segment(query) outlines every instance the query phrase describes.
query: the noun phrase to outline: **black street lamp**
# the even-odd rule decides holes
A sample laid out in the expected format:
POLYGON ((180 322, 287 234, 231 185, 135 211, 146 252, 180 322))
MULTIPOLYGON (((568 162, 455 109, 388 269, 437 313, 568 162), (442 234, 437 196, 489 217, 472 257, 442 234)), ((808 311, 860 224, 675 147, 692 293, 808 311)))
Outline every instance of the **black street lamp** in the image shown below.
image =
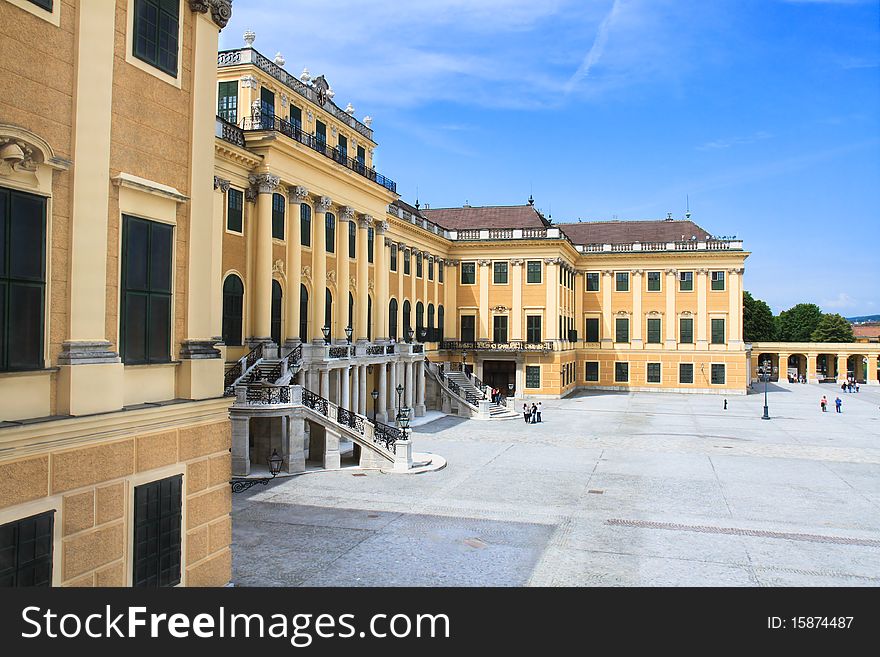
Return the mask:
POLYGON ((351 326, 347 326, 344 330, 348 343, 350 344, 353 331, 352 327, 351 326))
POLYGON ((378 391, 374 389, 371 393, 371 396, 374 402, 373 409, 373 422, 375 425, 376 419, 376 403, 379 395, 378 391))
POLYGON ((324 338, 325 344, 329 344, 330 328, 329 326, 325 325, 321 328, 324 338))
POLYGON ((398 426, 401 430, 402 440, 407 440, 408 436, 407 434, 409 427, 409 414, 408 409, 405 409, 402 404, 402 397, 404 392, 404 388, 402 384, 398 384, 395 390, 396 390, 398 397, 398 410, 396 418, 398 426))
POLYGON ((414 332, 411 328, 407 328, 406 331, 406 342, 410 344, 413 340, 414 332))
POLYGON ((258 484, 266 485, 279 474, 283 465, 283 457, 277 454, 277 450, 273 449, 272 454, 267 461, 271 477, 249 478, 233 478, 230 482, 232 486, 232 492, 237 493, 245 491, 258 484))
POLYGON ((428 330, 423 327, 419 329, 419 341, 421 342, 425 342, 425 339, 427 335, 427 331, 428 330))
POLYGON ((511 398, 513 395, 514 387, 514 383, 508 383, 509 395, 511 398))
POLYGON ((462 351, 462 372, 467 376, 467 372, 466 363, 468 354, 467 351, 462 351))
POLYGON ((760 379, 764 382, 764 401, 763 414, 761 419, 766 420, 770 420, 769 409, 768 404, 767 385, 774 370, 769 359, 766 359, 759 368, 760 379))

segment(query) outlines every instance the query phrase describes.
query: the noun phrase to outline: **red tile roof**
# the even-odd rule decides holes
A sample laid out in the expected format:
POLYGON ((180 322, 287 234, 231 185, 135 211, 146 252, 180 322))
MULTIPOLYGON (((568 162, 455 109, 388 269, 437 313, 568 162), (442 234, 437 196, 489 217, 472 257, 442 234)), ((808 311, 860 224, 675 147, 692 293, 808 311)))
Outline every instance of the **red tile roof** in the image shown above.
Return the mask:
POLYGON ((856 338, 871 338, 876 339, 880 338, 880 324, 858 324, 853 326, 853 333, 856 338))
POLYGON ((531 205, 520 206, 499 206, 444 208, 421 209, 425 218, 447 229, 451 230, 492 228, 518 228, 543 227, 547 225, 541 214, 531 205))
POLYGON ((690 220, 649 220, 647 221, 622 221, 588 222, 556 224, 574 244, 606 244, 640 242, 666 242, 690 240, 694 237, 701 241, 710 237, 709 233, 690 220))

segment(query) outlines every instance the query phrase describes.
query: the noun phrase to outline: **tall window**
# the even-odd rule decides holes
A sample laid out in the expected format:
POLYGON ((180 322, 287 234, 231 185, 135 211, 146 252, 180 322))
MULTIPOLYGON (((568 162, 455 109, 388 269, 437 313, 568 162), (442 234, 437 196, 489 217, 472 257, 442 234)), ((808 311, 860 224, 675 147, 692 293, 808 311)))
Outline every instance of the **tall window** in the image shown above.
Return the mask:
POLYGON ((657 318, 649 318, 647 321, 647 343, 652 344, 657 344, 661 343, 661 319, 657 318))
POLYGON ((180 582, 181 573, 182 475, 175 476, 135 487, 134 514, 134 524, 133 587, 157 587, 174 586, 180 582))
POLYGON ((493 262, 493 284, 500 285, 506 285, 508 282, 508 262, 493 262))
POLYGON ((397 339, 398 335, 397 331, 398 309, 398 303, 396 299, 391 299, 389 306, 389 336, 392 338, 397 339))
POLYGON ((403 304, 402 319, 402 333, 401 338, 408 339, 408 331, 411 330, 411 305, 409 301, 405 300, 403 304))
POLYGON ((599 272, 586 272, 586 291, 590 292, 593 291, 599 291, 600 277, 599 272))
POLYGON ((615 289, 618 292, 629 292, 629 272, 616 272, 615 277, 616 282, 615 289))
POLYGON ((690 344, 694 342, 693 333, 693 318, 680 318, 680 333, 679 342, 685 344, 690 344))
POLYGON ((272 199, 272 235, 274 239, 283 240, 285 233, 285 218, 286 198, 281 194, 274 193, 272 199))
POLYGON ((311 223, 312 211, 310 206, 304 203, 300 205, 301 211, 300 210, 301 246, 310 246, 311 232, 311 223))
POLYGON ((351 292, 349 292, 348 315, 348 320, 347 327, 354 327, 353 319, 354 321, 354 298, 351 292))
POLYGON ((171 345, 171 296, 173 232, 172 226, 123 215, 122 276, 122 304, 120 328, 123 362, 129 365, 169 362, 171 345))
POLYGON ((622 343, 629 343, 629 318, 616 318, 615 323, 615 342, 622 343))
POLYGON ((590 382, 599 382, 599 363, 594 361, 592 362, 585 362, 585 381, 590 382))
POLYGON ((692 384, 694 381, 694 367, 693 363, 680 363, 679 368, 679 383, 684 384, 692 384))
POLYGON ((687 291, 693 291, 693 272, 688 271, 684 271, 679 273, 679 290, 684 292, 687 291))
POLYGON ((335 241, 336 221, 333 213, 327 212, 325 215, 325 248, 327 253, 335 253, 335 241))
POLYGON ((325 305, 324 322, 324 326, 332 328, 332 312, 333 298, 329 288, 325 288, 325 305))
POLYGON ((476 263, 472 262, 461 262, 461 285, 474 285, 476 280, 476 263))
POLYGON ((298 107, 292 104, 290 106, 290 114, 289 119, 292 126, 298 130, 302 130, 302 110, 298 107))
POLYGON ((438 280, 440 284, 444 283, 444 262, 441 258, 438 262, 438 280))
POLYGON ((365 158, 366 152, 364 147, 358 145, 357 152, 357 158, 356 156, 357 161, 362 167, 365 166, 365 158))
POLYGON ((18 520, 0 526, 0 588, 15 587, 48 587, 52 584, 54 510, 18 520))
POLYGON ((272 287, 270 313, 271 320, 270 331, 270 336, 273 342, 277 345, 281 345, 282 310, 283 294, 281 286, 277 280, 272 280, 272 287))
POLYGON ((434 280, 434 257, 429 257, 427 261, 428 265, 428 278, 430 282, 434 280))
POLYGON ((238 233, 243 233, 243 192, 234 188, 230 187, 227 193, 227 230, 238 233))
POLYGON ((340 157, 344 162, 347 158, 348 153, 347 149, 348 147, 347 138, 342 135, 338 135, 338 147, 337 147, 340 157))
MULTIPOLYGON (((262 120, 270 124, 274 123, 275 111, 275 94, 269 89, 265 87, 261 87, 260 100, 261 112, 262 120)), ((264 128, 269 126, 263 126, 264 128)))
POLYGON ((527 261, 527 283, 535 283, 540 284, 542 281, 542 274, 541 261, 537 260, 532 261, 527 261))
POLYGON ((372 297, 368 295, 367 304, 367 340, 370 341, 372 340, 372 297))
POLYGON ((374 250, 375 232, 373 227, 369 227, 367 233, 368 231, 368 263, 374 263, 374 250))
POLYGON ((218 90, 218 107, 217 114, 223 119, 236 125, 238 121, 238 111, 237 107, 238 93, 238 81, 232 81, 230 82, 220 82, 218 90))
POLYGON ((725 344, 725 320, 720 318, 718 319, 713 318, 711 321, 711 340, 712 344, 725 344))
POLYGON ((317 141, 319 145, 323 147, 326 143, 327 139, 326 134, 326 124, 320 121, 316 121, 316 129, 315 136, 317 141))
POLYGON ((445 318, 444 307, 441 305, 438 306, 437 316, 438 326, 437 324, 438 337, 438 341, 442 341, 444 338, 444 320, 445 318))
POLYGON ((429 304, 427 311, 427 327, 429 335, 429 340, 433 341, 435 338, 434 334, 435 324, 435 308, 433 304, 429 304))
POLYGON ((411 276, 411 251, 408 249, 404 249, 402 253, 404 265, 404 275, 411 276))
POLYGON ((46 202, 44 198, 16 191, 0 188, 0 371, 39 369, 43 367, 43 351, 46 255, 46 202))
POLYGON ((711 271, 711 291, 723 291, 725 288, 725 271, 711 271))
MULTIPOLYGON (((356 237, 357 227, 355 221, 348 221, 349 255, 350 258, 356 258, 356 237)), ((396 255, 395 257, 394 268, 391 269, 396 271, 396 255)))
POLYGON ((600 338, 600 318, 586 318, 585 335, 585 342, 599 342, 600 338))
POLYGON ((647 383, 661 383, 661 363, 648 363, 646 377, 647 383))
POLYGON ((461 340, 465 342, 475 342, 475 315, 462 315, 461 320, 461 340))
POLYGON ((624 383, 629 381, 629 362, 615 362, 615 382, 624 382, 624 383))
POLYGON ((497 343, 506 343, 508 340, 508 316, 493 316, 493 340, 497 343))
POLYGON ((301 342, 305 343, 309 341, 308 330, 308 324, 309 310, 308 301, 309 297, 307 289, 305 285, 301 283, 300 292, 300 320, 299 335, 301 342))
POLYGON ((712 385, 724 385, 726 380, 725 375, 725 364, 711 364, 711 378, 710 380, 712 385))
POLYGON ((416 254, 416 278, 423 278, 423 257, 421 252, 416 254))
POLYGON ((540 366, 528 365, 526 367, 526 375, 525 388, 536 389, 541 388, 541 370, 540 366))
POLYGON ((179 0, 135 0, 133 55, 166 73, 176 78, 178 65, 179 0))
POLYGON ((242 342, 243 300, 244 287, 241 280, 236 274, 231 274, 225 279, 223 287, 222 326, 223 343, 229 346, 240 346, 242 342))
POLYGON ((647 291, 661 291, 661 273, 658 271, 648 271, 647 274, 647 291))
POLYGON ((530 315, 526 317, 526 338, 528 343, 542 343, 542 319, 540 315, 530 315))
POLYGON ((390 270, 394 272, 398 272, 397 265, 398 245, 392 244, 390 248, 390 270))
POLYGON ((424 327, 424 305, 420 300, 416 305, 416 329, 415 336, 418 341, 422 341, 422 331, 424 327))

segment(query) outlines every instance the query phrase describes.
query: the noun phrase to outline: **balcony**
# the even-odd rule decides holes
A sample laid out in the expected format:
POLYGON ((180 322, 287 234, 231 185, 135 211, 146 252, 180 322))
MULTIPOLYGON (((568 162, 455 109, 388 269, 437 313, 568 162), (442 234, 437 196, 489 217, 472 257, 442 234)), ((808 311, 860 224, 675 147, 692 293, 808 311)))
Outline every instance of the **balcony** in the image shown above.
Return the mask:
POLYGON ((489 351, 514 353, 533 352, 547 353, 554 350, 554 341, 530 342, 520 340, 516 341, 496 342, 486 340, 476 341, 459 341, 445 340, 440 343, 439 350, 462 351, 489 351))
POLYGON ((277 116, 265 114, 242 119, 240 129, 245 133, 271 130, 282 134, 302 144, 394 193, 396 193, 396 183, 367 166, 359 160, 348 157, 344 152, 316 136, 305 132, 296 124, 286 121, 277 116))
POLYGON ((692 240, 669 242, 640 242, 605 244, 596 243, 576 245, 578 251, 585 254, 600 253, 621 253, 671 251, 720 251, 743 250, 743 241, 730 239, 710 239, 703 241, 692 240))
POLYGON ((526 228, 502 228, 449 230, 449 239, 456 241, 512 240, 557 239, 566 239, 558 227, 528 227, 526 228))
POLYGON ((243 130, 234 124, 229 122, 218 116, 216 118, 216 125, 215 136, 240 147, 245 148, 246 145, 243 130))

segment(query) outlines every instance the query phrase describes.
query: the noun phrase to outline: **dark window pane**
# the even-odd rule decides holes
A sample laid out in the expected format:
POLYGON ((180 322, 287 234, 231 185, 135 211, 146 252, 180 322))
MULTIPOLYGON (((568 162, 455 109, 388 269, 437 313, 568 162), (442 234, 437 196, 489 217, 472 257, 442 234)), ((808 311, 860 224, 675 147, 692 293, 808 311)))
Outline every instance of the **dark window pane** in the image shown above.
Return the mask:
POLYGON ((180 582, 181 519, 181 476, 177 476, 135 487, 134 552, 133 585, 139 587, 174 586, 180 582))
POLYGON ((46 10, 51 12, 53 9, 53 0, 30 0, 31 3, 36 5, 46 10))
POLYGON ((27 194, 12 193, 9 232, 9 277, 38 281, 43 281, 44 219, 45 199, 27 194))
POLYGON ((711 342, 714 344, 724 344, 725 340, 725 319, 711 319, 711 342))
POLYGON ((648 272, 647 277, 647 287, 648 291, 660 291, 661 287, 660 272, 648 272))
POLYGON ((8 240, 7 236, 9 220, 9 205, 10 191, 0 188, 0 276, 4 277, 8 275, 7 268, 7 259, 6 255, 8 240))
POLYGON ((475 284, 475 278, 476 264, 472 262, 461 263, 461 283, 466 285, 475 284))
POLYGON ((687 344, 693 343, 693 319, 689 318, 680 318, 680 335, 679 342, 687 344))
POLYGON ((629 378, 628 369, 628 363, 622 362, 615 362, 615 382, 628 382, 629 378))
POLYGON ((310 246, 311 226, 311 216, 312 212, 310 206, 305 204, 300 204, 301 242, 301 246, 310 246))
POLYGON ((53 561, 53 544, 54 510, 22 519, 0 526, 0 587, 12 587, 51 586, 53 561))
POLYGON ((9 298, 8 311, 9 322, 7 343, 8 365, 9 369, 35 369, 41 366, 42 358, 43 284, 17 283, 11 282, 8 289, 9 298))
POLYGON ((461 325, 462 329, 461 334, 461 340, 467 342, 471 342, 475 341, 475 315, 465 315, 461 317, 461 325))
POLYGON ((599 272, 588 272, 586 275, 586 291, 599 291, 599 272))
POLYGON ((647 383, 661 383, 661 367, 660 363, 647 363, 647 383))
POLYGON ((327 253, 335 253, 335 218, 334 214, 329 212, 325 214, 325 247, 327 253))
POLYGON ((714 385, 721 385, 725 384, 725 364, 711 364, 711 383, 714 385))
POLYGON ((589 382, 599 382, 599 362, 585 362, 585 380, 589 382))
POLYGON ((242 191, 230 187, 227 194, 227 229, 236 232, 242 232, 243 226, 243 195, 242 191))
POLYGON ((625 343, 629 342, 629 320, 625 318, 617 318, 615 321, 615 342, 621 343, 625 343))
POLYGON ((124 287, 129 290, 147 290, 149 285, 148 272, 149 225, 146 221, 125 217, 124 255, 124 287))
POLYGON ((171 278, 172 244, 173 228, 168 225, 151 222, 150 285, 150 290, 154 292, 171 292, 171 278))
POLYGON ((616 285, 615 290, 619 292, 625 292, 629 291, 629 272, 616 272, 616 285))
POLYGON ((286 200, 284 196, 280 194, 273 194, 272 201, 272 237, 283 241, 285 233, 285 212, 286 200))
POLYGON ((153 294, 150 299, 149 342, 149 362, 167 362, 170 358, 170 335, 171 297, 153 294))
POLYGON ((693 383, 693 375, 694 371, 692 363, 682 363, 679 367, 679 382, 685 384, 689 384, 693 383))
POLYGON ((654 344, 661 343, 661 319, 647 319, 647 343, 654 344))
POLYGON ((541 261, 527 261, 527 283, 541 283, 542 277, 541 261))
POLYGON ((370 227, 367 232, 368 234, 368 262, 373 264, 374 260, 374 243, 375 233, 374 228, 370 227))
POLYGON ((599 342, 599 318, 588 318, 586 321, 586 331, 585 340, 588 342, 599 342))
POLYGON ((148 295, 144 293, 128 292, 124 295, 123 306, 123 360, 128 363, 144 363, 147 359, 146 339, 147 323, 147 313, 148 295))
POLYGON ((526 378, 525 387, 528 388, 536 389, 541 387, 540 374, 540 366, 526 366, 526 378))

